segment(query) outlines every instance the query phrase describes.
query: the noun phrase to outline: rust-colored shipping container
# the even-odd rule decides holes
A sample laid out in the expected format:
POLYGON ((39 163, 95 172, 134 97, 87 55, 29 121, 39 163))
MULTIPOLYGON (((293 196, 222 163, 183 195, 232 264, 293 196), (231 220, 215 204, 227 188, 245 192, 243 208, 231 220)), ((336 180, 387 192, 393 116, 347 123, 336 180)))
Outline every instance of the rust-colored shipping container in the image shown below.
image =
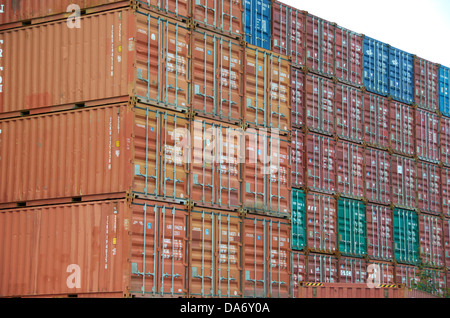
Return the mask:
MULTIPOLYGON (((410 295, 408 290, 397 286, 393 287, 370 287, 366 284, 336 283, 327 283, 319 285, 319 286, 304 284, 301 287, 298 298, 307 298, 330 299, 337 299, 341 298, 348 299, 357 298, 370 299, 393 298, 391 299, 404 298, 410 298, 406 295, 410 295)), ((422 298, 420 297, 411 297, 414 298, 422 298)))
POLYGON ((251 212, 260 213, 277 217, 290 217, 291 213, 291 187, 290 183, 291 169, 290 155, 291 151, 291 144, 288 140, 279 135, 270 133, 262 129, 257 130, 249 128, 244 133, 245 141, 245 157, 241 165, 242 171, 242 192, 243 208, 251 212))
POLYGON ((423 214, 420 214, 418 218, 419 222, 419 238, 421 258, 423 264, 427 264, 428 266, 439 267, 441 268, 445 266, 445 252, 443 242, 444 242, 443 221, 441 217, 423 214))
POLYGON ((335 86, 334 82, 326 78, 310 73, 305 75, 305 97, 304 99, 305 119, 306 126, 309 130, 328 135, 333 135, 335 132, 335 86))
POLYGON ((419 282, 419 267, 409 265, 401 264, 396 264, 394 268, 395 272, 395 283, 404 285, 409 288, 410 288, 415 285, 419 282))
POLYGON ((242 297, 241 288, 241 273, 242 269, 241 254, 241 248, 242 244, 241 237, 242 218, 236 213, 210 209, 194 208, 189 214, 189 295, 192 297, 242 297))
POLYGON ((364 173, 365 189, 365 196, 369 202, 387 205, 391 204, 391 191, 390 174, 391 156, 387 151, 366 147, 364 151, 365 153, 364 161, 365 167, 364 173))
POLYGON ((317 253, 327 253, 332 254, 336 252, 338 248, 337 235, 337 205, 336 200, 333 196, 320 193, 308 192, 306 196, 306 224, 307 246, 307 250, 317 253))
POLYGON ((363 94, 361 90, 345 84, 337 83, 335 86, 335 106, 336 124, 335 122, 336 133, 339 138, 353 142, 360 143, 364 140, 363 129, 363 94))
POLYGON ((393 285, 395 282, 395 272, 394 263, 390 262, 384 262, 369 260, 367 263, 367 282, 372 284, 393 285))
POLYGON ((339 81, 359 87, 362 87, 362 81, 363 65, 362 61, 363 57, 363 36, 340 26, 337 26, 335 30, 335 74, 339 81))
POLYGON ((367 204, 366 209, 367 239, 367 245, 368 255, 370 259, 373 259, 387 261, 393 261, 394 257, 393 242, 394 244, 393 220, 393 216, 391 208, 387 206, 372 204, 367 204))
MULTIPOLYGON (((444 249, 445 265, 447 269, 450 269, 450 219, 446 217, 443 220, 443 239, 444 249)), ((450 279, 449 277, 448 277, 449 281, 450 279)))
POLYGON ((294 299, 299 297, 300 288, 303 281, 304 283, 306 279, 306 261, 307 257, 305 253, 300 252, 296 251, 292 251, 291 256, 292 260, 291 264, 292 272, 292 282, 291 280, 292 296, 294 299))
POLYGON ((295 188, 302 188, 305 184, 305 155, 304 157, 305 149, 305 137, 303 132, 294 128, 292 130, 291 163, 291 186, 295 188))
POLYGON ((192 95, 192 110, 200 116, 202 116, 233 123, 240 123, 242 115, 241 112, 242 108, 243 84, 241 81, 243 69, 243 56, 244 52, 243 48, 238 41, 218 34, 197 28, 192 31, 191 41, 192 41, 191 47, 192 51, 191 60, 192 75, 191 84, 193 90, 192 95))
POLYGON ((308 133, 305 137, 306 146, 305 149, 306 174, 305 179, 306 185, 310 190, 329 193, 335 193, 336 189, 335 181, 336 183, 336 141, 332 138, 312 133, 308 133))
POLYGON ((3 117, 46 112, 55 110, 68 109, 81 105, 85 106, 100 105, 113 102, 127 101, 131 98, 135 98, 139 101, 184 111, 190 107, 190 75, 189 71, 190 57, 190 30, 182 23, 149 11, 126 8, 82 16, 80 20, 82 28, 68 28, 64 19, 0 32, 2 42, 3 62, 0 74, 2 78, 2 88, 0 94, 0 111, 3 117))
POLYGON ((259 216, 247 214, 243 221, 243 251, 242 255, 243 285, 243 296, 247 298, 257 297, 280 298, 286 298, 291 297, 291 291, 290 286, 291 278, 290 257, 291 249, 291 225, 286 221, 278 218, 259 216))
POLYGON ((336 155, 335 159, 336 163, 336 181, 337 191, 340 195, 352 198, 359 199, 364 198, 364 154, 364 149, 361 145, 341 140, 336 141, 336 155))
POLYGON ((187 213, 184 206, 152 201, 122 199, 116 200, 4 210, 0 212, 0 238, 3 243, 0 247, 0 295, 4 297, 66 297, 70 296, 87 297, 182 297, 187 295, 186 277, 187 273, 187 230, 187 213))
POLYGON ((132 107, 126 103, 4 120, 0 122, 0 174, 3 180, 0 184, 0 207, 15 207, 23 204, 30 205, 69 202, 73 200, 85 200, 122 197, 128 192, 142 197, 169 200, 188 200, 188 169, 184 159, 185 153, 183 132, 189 129, 189 120, 182 114, 168 110, 137 104, 132 107))
POLYGON ((279 1, 272 1, 272 49, 274 52, 293 57, 292 58, 292 62, 293 66, 298 67, 305 66, 304 62, 305 28, 306 24, 305 21, 305 12, 283 3, 279 1))
POLYGON ((417 171, 416 163, 413 159, 396 155, 391 155, 391 170, 392 202, 395 206, 410 209, 417 209, 417 193, 416 189, 417 171))
POLYGON ((332 255, 323 254, 315 253, 309 253, 307 257, 307 277, 306 281, 316 283, 338 283, 338 260, 336 256, 332 255))
POLYGON ((340 257, 338 262, 339 266, 339 283, 349 283, 356 284, 367 283, 368 275, 367 276, 368 270, 366 260, 362 258, 340 257))
POLYGON ((253 128, 267 128, 279 130, 280 134, 286 135, 290 132, 291 126, 291 108, 290 104, 291 76, 291 63, 288 57, 248 44, 245 48, 244 91, 244 95, 243 116, 245 124, 253 128))
POLYGON ((305 91, 305 77, 304 72, 296 68, 292 67, 291 78, 291 124, 292 128, 303 128, 305 124, 305 91))
POLYGON ((441 152, 440 159, 444 166, 449 167, 450 167, 450 118, 445 116, 441 116, 440 118, 439 127, 439 136, 440 154, 441 152))
POLYGON ((411 156, 415 155, 415 114, 414 110, 411 106, 394 101, 390 101, 390 147, 394 152, 402 155, 411 156))
POLYGON ((420 57, 414 55, 414 96, 415 102, 418 107, 422 108, 427 109, 434 112, 439 110, 439 67, 438 65, 420 57))
POLYGON ((364 114, 363 118, 364 126, 364 142, 373 147, 384 149, 388 149, 390 139, 389 134, 390 124, 389 126, 390 110, 389 100, 385 97, 368 92, 364 92, 364 114))
POLYGON ((231 210, 236 210, 242 206, 241 191, 241 151, 242 131, 239 126, 212 120, 195 117, 191 122, 191 146, 190 150, 191 154, 190 175, 190 200, 198 206, 231 210))
POLYGON ((417 193, 418 207, 422 212, 439 215, 441 214, 441 174, 440 167, 435 164, 419 161, 417 163, 417 193))
POLYGON ((450 218, 450 168, 446 168, 445 166, 441 168, 441 179, 442 201, 441 200, 442 207, 441 205, 442 212, 445 217, 450 218))
POLYGON ((430 162, 438 164, 440 161, 440 152, 439 145, 440 147, 439 132, 439 115, 417 108, 415 111, 415 129, 416 147, 416 151, 415 155, 421 160, 430 162))

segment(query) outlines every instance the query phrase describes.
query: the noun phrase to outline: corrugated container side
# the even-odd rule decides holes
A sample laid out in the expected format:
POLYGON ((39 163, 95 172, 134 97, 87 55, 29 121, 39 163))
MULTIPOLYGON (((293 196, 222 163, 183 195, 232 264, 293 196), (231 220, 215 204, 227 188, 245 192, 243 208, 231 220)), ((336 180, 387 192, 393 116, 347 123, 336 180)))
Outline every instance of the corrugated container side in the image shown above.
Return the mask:
POLYGON ((373 93, 385 96, 389 96, 389 46, 385 43, 379 41, 366 36, 365 35, 363 43, 363 67, 364 71, 363 76, 363 82, 365 89, 373 93))
POLYGON ((366 208, 367 232, 367 241, 368 255, 370 259, 389 261, 393 261, 394 257, 393 250, 393 244, 394 240, 393 231, 393 216, 391 208, 385 206, 372 204, 368 204, 366 208))
POLYGON ((363 120, 364 116, 363 105, 363 94, 361 90, 350 86, 337 83, 335 89, 335 95, 336 129, 336 133, 339 138, 358 143, 362 142, 364 138, 363 133, 363 120))
POLYGON ((335 75, 335 32, 336 28, 335 24, 316 16, 310 14, 306 14, 306 33, 305 56, 305 63, 307 68, 312 71, 321 74, 321 75, 330 77, 335 75))
POLYGON ((417 164, 417 193, 418 207, 422 212, 439 215, 442 213, 441 204, 441 171, 439 166, 434 164, 418 161, 417 164))
POLYGON ((439 66, 425 59, 415 56, 414 59, 414 73, 415 85, 414 100, 418 107, 426 109, 432 111, 439 111, 439 66))
POLYGON ((442 192, 441 205, 442 212, 445 217, 450 218, 450 168, 445 167, 441 167, 441 188, 442 192))
POLYGON ((417 108, 415 111, 415 128, 416 150, 416 154, 418 158, 422 160, 431 162, 436 164, 440 162, 440 142, 439 115, 417 108))
POLYGON ((391 168, 391 155, 386 151, 366 147, 365 149, 364 160, 365 168, 364 172, 365 190, 365 197, 370 202, 386 205, 391 204, 391 184, 390 180, 391 168))
POLYGON ((331 283, 333 284, 326 284, 317 287, 304 284, 301 288, 299 294, 299 298, 335 299, 354 299, 358 298, 363 299, 375 299, 390 298, 394 299, 399 298, 405 298, 405 294, 407 291, 403 288, 370 288, 365 284, 331 283))
MULTIPOLYGON (((450 269, 450 219, 446 217, 443 220, 443 237, 444 251, 445 261, 445 265, 447 269, 450 269)), ((447 277, 449 276, 447 273, 447 277)))
POLYGON ((306 196, 303 190, 292 189, 292 250, 304 250, 307 244, 306 235, 306 200, 306 196))
POLYGON ((417 172, 416 162, 412 159, 395 155, 391 155, 391 169, 392 203, 397 206, 409 209, 416 209, 418 204, 417 201, 417 192, 416 188, 417 172))
POLYGON ((419 230, 420 250, 422 262, 425 266, 435 267, 439 267, 441 268, 445 266, 445 261, 443 239, 443 221, 440 217, 423 214, 421 214, 418 221, 419 223, 419 230))
POLYGON ((304 253, 296 251, 292 251, 291 255, 292 261, 291 260, 292 276, 291 286, 292 290, 292 298, 298 298, 300 294, 301 283, 306 281, 307 270, 306 267, 307 261, 307 257, 304 253))
POLYGON ((338 283, 338 260, 336 256, 330 255, 314 253, 309 253, 307 256, 307 282, 324 283, 338 283))
POLYGON ((415 112, 413 107, 394 101, 390 102, 390 148, 396 153, 409 156, 415 155, 415 112))
POLYGON ((368 283, 375 283, 391 285, 395 283, 395 268, 393 262, 382 262, 369 260, 367 263, 368 279, 368 283))
POLYGON ((306 161, 305 180, 307 188, 314 191, 329 193, 335 193, 336 189, 336 141, 332 138, 312 133, 308 133, 305 137, 306 146, 305 151, 306 161))
POLYGON ((366 240, 367 236, 366 205, 361 201, 349 199, 341 198, 338 201, 338 212, 337 216, 338 224, 338 232, 339 252, 343 255, 353 257, 364 257, 367 253, 367 244, 366 240))
POLYGON ((339 283, 358 284, 367 283, 368 277, 367 273, 368 271, 367 264, 365 259, 345 257, 341 257, 339 260, 339 283))
POLYGON ((395 100, 411 105, 414 101, 414 56, 411 54, 390 46, 389 49, 389 95, 395 100))
POLYGON ((302 188, 305 184, 305 137, 304 133, 296 129, 292 129, 292 133, 291 162, 291 186, 295 188, 302 188))
POLYGON ((416 285, 419 280, 419 267, 403 264, 397 264, 394 266, 395 274, 395 283, 404 285, 408 288, 411 288, 416 285))
POLYGON ((362 84, 363 62, 363 39, 362 35, 337 25, 335 33, 335 74, 339 81, 360 87, 362 84))
POLYGON ((272 2, 269 0, 245 0, 244 5, 245 3, 245 32, 246 40, 249 44, 257 46, 267 50, 271 50, 272 41, 271 40, 271 22, 271 6, 272 2))
POLYGON ((291 124, 292 128, 303 128, 305 124, 305 77, 304 72, 296 68, 292 67, 291 78, 291 124))
POLYGON ((450 68, 445 66, 441 65, 439 69, 439 109, 442 114, 447 117, 450 117, 450 68))
POLYGON ((449 167, 450 165, 450 119, 449 117, 441 116, 440 119, 439 126, 440 158, 441 161, 444 166, 449 167))
POLYGON ((291 274, 290 262, 291 244, 290 240, 291 234, 291 227, 286 221, 276 218, 257 216, 247 214, 243 221, 243 239, 242 268, 244 276, 243 285, 243 296, 249 298, 258 297, 281 298, 287 298, 291 296, 290 290, 291 274))
POLYGON ((420 263, 419 246, 419 231, 418 216, 416 212, 397 208, 395 208, 393 212, 394 238, 394 247, 395 259, 398 263, 414 265, 418 265, 420 263))
POLYGON ((241 297, 241 277, 242 269, 241 250, 242 243, 241 238, 242 224, 242 220, 237 213, 218 210, 195 208, 189 213, 189 272, 189 293, 191 297, 241 297))
POLYGON ((364 198, 364 187, 365 189, 364 180, 364 148, 360 145, 354 143, 338 140, 336 143, 336 155, 335 159, 336 163, 336 175, 337 191, 340 195, 353 198, 360 199, 364 198))
POLYGON ((338 250, 337 233, 337 205, 336 200, 333 196, 312 192, 308 192, 306 196, 306 224, 307 246, 308 250, 318 253, 324 253, 333 254, 338 250))
POLYGON ((203 30, 199 28, 195 28, 192 32, 191 38, 192 42, 191 46, 192 50, 191 57, 192 79, 192 108, 198 115, 232 123, 240 123, 242 115, 243 83, 241 81, 243 69, 243 61, 244 49, 237 40, 233 40, 227 37, 203 30))
POLYGON ((390 127, 389 123, 390 115, 390 105, 389 100, 385 97, 375 94, 369 92, 365 92, 363 101, 364 107, 364 113, 363 117, 364 127, 364 142, 369 145, 375 147, 385 149, 389 148, 389 131, 390 127))

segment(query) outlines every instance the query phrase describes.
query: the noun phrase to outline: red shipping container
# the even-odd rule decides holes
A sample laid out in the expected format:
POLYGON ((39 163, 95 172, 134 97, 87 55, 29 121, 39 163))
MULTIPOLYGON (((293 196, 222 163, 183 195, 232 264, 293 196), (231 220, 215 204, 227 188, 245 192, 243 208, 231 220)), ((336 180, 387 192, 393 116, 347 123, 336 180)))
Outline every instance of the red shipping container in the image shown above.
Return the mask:
POLYGON ((414 133, 415 129, 415 121, 414 119, 415 115, 414 108, 405 104, 400 103, 393 100, 390 104, 390 148, 396 153, 404 155, 409 155, 411 156, 415 154, 415 137, 414 133))
POLYGON ((439 145, 440 147, 439 134, 440 131, 439 126, 439 116, 435 113, 433 113, 417 108, 415 112, 416 116, 415 126, 416 146, 416 154, 420 160, 428 161, 434 163, 440 163, 440 152, 439 145))
POLYGON ((446 218, 443 219, 443 233, 444 251, 445 261, 445 265, 447 269, 450 269, 450 219, 446 217, 446 218))
POLYGON ((392 155, 391 160, 391 174, 392 196, 392 203, 396 206, 408 209, 417 209, 417 198, 416 183, 417 177, 416 162, 412 159, 395 155, 392 155))
POLYGON ((2 258, 0 265, 0 294, 4 297, 66 297, 75 295, 79 297, 187 297, 187 258, 187 213, 184 206, 152 201, 120 199, 120 200, 100 201, 7 210, 0 212, 0 239, 4 244, 0 244, 0 254, 2 258))
POLYGON ((302 282, 306 282, 306 261, 307 257, 306 254, 296 251, 292 251, 291 256, 292 254, 292 283, 291 281, 292 289, 292 293, 293 298, 298 298, 302 282))
POLYGON ((391 204, 391 190, 390 175, 391 155, 386 151, 384 151, 367 147, 365 150, 365 156, 364 160, 365 164, 365 196, 369 202, 372 202, 387 205, 391 204))
POLYGON ((441 175, 440 166, 420 161, 417 161, 417 190, 418 208, 422 211, 427 213, 441 215, 441 175))
POLYGON ((342 283, 356 284, 367 283, 367 277, 368 279, 367 270, 367 264, 365 259, 345 257, 341 257, 339 260, 339 282, 342 283))
POLYGON ((419 214, 419 237, 421 258, 423 263, 429 266, 438 267, 445 267, 445 252, 443 242, 443 223, 440 217, 423 214, 419 214))
POLYGON ((305 77, 305 120, 307 128, 311 130, 322 134, 331 135, 335 134, 335 85, 331 80, 309 73, 305 77))
POLYGON ((393 261, 394 255, 393 244, 394 240, 393 223, 393 216, 391 208, 385 206, 372 204, 368 204, 366 207, 367 240, 368 255, 370 259, 374 259, 388 261, 393 261))
POLYGON ((340 81, 360 87, 362 84, 363 62, 362 64, 363 54, 362 50, 363 48, 363 39, 362 35, 337 25, 335 36, 335 72, 336 76, 340 81))
POLYGON ((369 284, 373 284, 377 285, 382 284, 389 285, 393 285, 395 280, 395 273, 394 264, 390 262, 379 262, 371 260, 367 262, 367 271, 368 269, 367 281, 369 284))
POLYGON ((364 114, 363 118, 364 124, 364 142, 369 145, 375 147, 385 149, 389 148, 389 133, 390 125, 389 127, 390 109, 389 100, 385 97, 367 92, 364 93, 364 114))
POLYGON ((298 69, 293 67, 292 69, 291 80, 291 123, 293 128, 303 128, 305 124, 305 118, 304 120, 305 112, 305 77, 304 72, 298 69))
POLYGON ((302 188, 305 184, 305 165, 304 158, 305 160, 304 134, 300 131, 296 129, 292 129, 292 136, 291 159, 291 186, 295 188, 302 188))
POLYGON ((441 176, 442 198, 442 211, 445 217, 450 218, 450 168, 445 167, 441 167, 441 176))
POLYGON ((338 260, 336 256, 330 255, 313 253, 309 253, 307 257, 307 282, 318 283, 338 283, 338 260))
POLYGON ((338 247, 337 236, 337 207, 336 200, 333 196, 312 192, 308 192, 306 196, 306 224, 307 246, 308 250, 319 253, 329 253, 331 254, 336 252, 338 247))
POLYGON ((361 90, 350 86, 337 83, 335 87, 335 102, 336 122, 335 126, 337 135, 342 139, 358 143, 362 142, 364 138, 363 133, 363 94, 361 90))
POLYGON ((252 215, 248 214, 243 221, 243 238, 242 269, 244 273, 243 292, 243 297, 287 298, 291 296, 290 289, 290 276, 291 270, 290 265, 291 255, 290 245, 291 229, 290 224, 286 221, 276 218, 252 215))
POLYGON ((306 146, 305 158, 306 166, 306 178, 305 176, 306 185, 310 190, 329 193, 334 193, 336 190, 335 181, 336 183, 336 141, 332 138, 312 133, 308 133, 305 138, 306 146))
POLYGON ((357 199, 362 199, 364 196, 364 176, 363 172, 364 168, 364 148, 360 145, 340 140, 336 142, 336 155, 335 159, 336 163, 337 187, 337 192, 341 195, 357 199))
POLYGON ((442 162, 444 166, 450 167, 450 118, 445 116, 441 116, 439 125, 440 129, 439 135, 440 149, 441 155, 440 157, 442 162))
POLYGON ((439 65, 436 64, 422 58, 415 56, 414 59, 414 76, 415 80, 414 87, 415 91, 414 93, 415 103, 421 108, 427 109, 433 111, 439 111, 439 65))
POLYGON ((396 264, 394 268, 395 272, 395 284, 400 284, 404 285, 409 288, 410 288, 419 282, 419 268, 415 266, 400 264, 396 264))

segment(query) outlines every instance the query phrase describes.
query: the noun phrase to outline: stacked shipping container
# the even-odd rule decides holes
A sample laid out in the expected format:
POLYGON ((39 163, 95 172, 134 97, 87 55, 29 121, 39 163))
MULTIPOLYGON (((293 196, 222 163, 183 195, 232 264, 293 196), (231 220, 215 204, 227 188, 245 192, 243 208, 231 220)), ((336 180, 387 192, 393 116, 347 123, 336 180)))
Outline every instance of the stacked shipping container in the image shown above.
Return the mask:
POLYGON ((95 1, 47 2, 45 7, 29 2, 6 1, 0 19, 1 68, 0 119, 0 237, 4 243, 0 249, 0 296, 39 297, 47 296, 114 297, 306 297, 307 284, 338 283, 413 286, 432 276, 432 292, 443 294, 449 267, 450 160, 447 69, 277 1, 204 1, 198 0, 140 1, 95 1))

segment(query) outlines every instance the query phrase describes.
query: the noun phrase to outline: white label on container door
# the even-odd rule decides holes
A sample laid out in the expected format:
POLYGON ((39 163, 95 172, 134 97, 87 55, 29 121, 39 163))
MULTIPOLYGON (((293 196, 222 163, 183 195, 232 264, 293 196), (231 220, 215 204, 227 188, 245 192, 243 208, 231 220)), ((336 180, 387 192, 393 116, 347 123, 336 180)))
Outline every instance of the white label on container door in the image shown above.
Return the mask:
POLYGON ((402 174, 403 173, 403 169, 402 166, 398 166, 397 169, 399 174, 402 174))

